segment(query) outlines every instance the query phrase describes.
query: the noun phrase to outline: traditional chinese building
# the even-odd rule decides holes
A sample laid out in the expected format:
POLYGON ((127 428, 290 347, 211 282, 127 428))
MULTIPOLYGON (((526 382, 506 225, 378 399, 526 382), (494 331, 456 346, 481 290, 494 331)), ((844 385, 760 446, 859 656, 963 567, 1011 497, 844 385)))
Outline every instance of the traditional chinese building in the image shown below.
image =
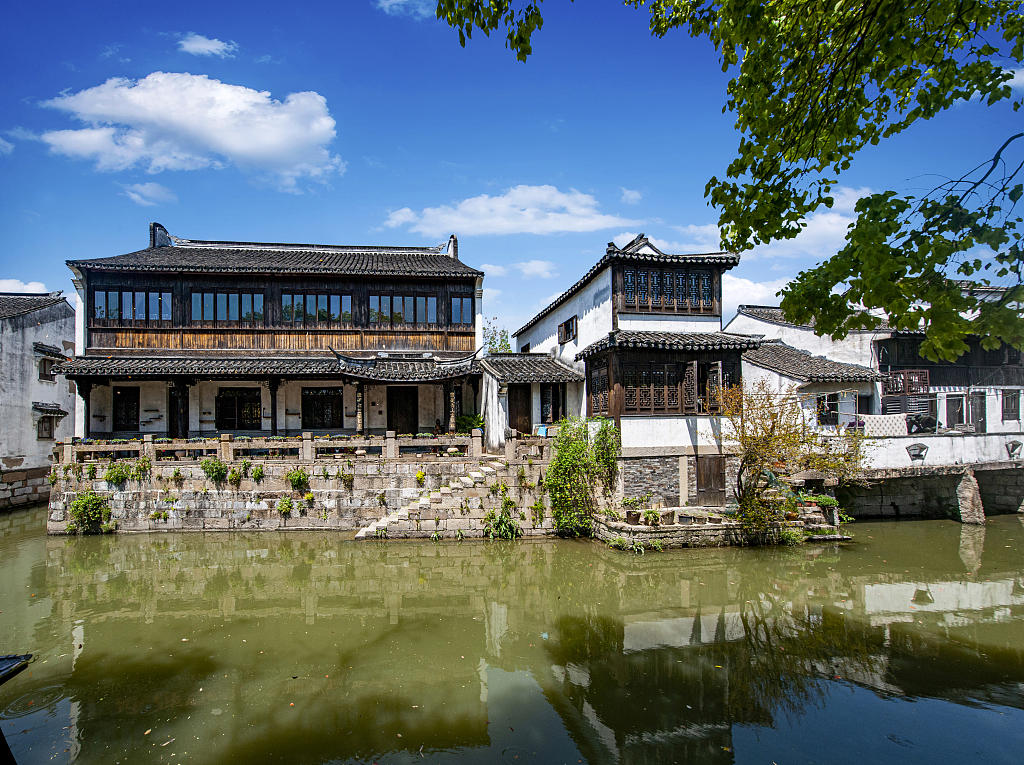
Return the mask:
POLYGON ((81 402, 77 435, 85 437, 186 437, 228 432, 240 435, 357 432, 454 430, 458 414, 480 412, 480 373, 474 358, 482 344, 481 305, 483 273, 460 261, 456 236, 438 247, 371 247, 191 240, 171 236, 162 225, 153 223, 148 248, 114 257, 68 261, 80 297, 76 356, 59 370, 76 383, 81 402))
MULTIPOLYGON (((583 277, 515 334, 518 350, 547 354, 585 374, 585 383, 567 383, 565 405, 568 414, 613 417, 621 433, 624 487, 627 497, 651 491, 655 500, 668 504, 725 505, 727 459, 715 434, 722 387, 740 383, 743 352, 760 346, 759 337, 722 332, 722 274, 739 264, 739 256, 732 253, 664 254, 642 234, 621 248, 609 242, 606 253, 583 277)), ((536 411, 542 401, 514 401, 510 392, 507 405, 512 422, 527 408, 536 411)))
POLYGON ((0 508, 45 500, 51 491, 45 475, 50 471, 53 447, 57 439, 71 435, 75 395, 70 385, 53 370, 74 349, 74 310, 60 292, 38 294, 0 293, 0 508))

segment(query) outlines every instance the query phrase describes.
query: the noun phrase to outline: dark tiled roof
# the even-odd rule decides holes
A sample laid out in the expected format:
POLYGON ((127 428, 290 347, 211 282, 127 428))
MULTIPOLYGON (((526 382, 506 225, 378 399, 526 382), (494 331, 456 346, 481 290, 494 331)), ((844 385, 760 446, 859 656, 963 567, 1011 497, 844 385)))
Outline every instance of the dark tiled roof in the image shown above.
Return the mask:
POLYGON ((352 377, 369 380, 418 381, 442 380, 474 373, 474 363, 471 357, 449 360, 418 358, 275 358, 97 357, 76 357, 67 362, 54 366, 53 372, 71 377, 129 377, 143 379, 162 379, 173 376, 224 378, 306 377, 352 377))
POLYGON ((645 331, 633 331, 617 330, 583 349, 576 356, 577 360, 585 358, 612 347, 621 348, 640 348, 683 351, 729 350, 745 350, 757 348, 762 341, 760 336, 743 335, 720 332, 696 333, 680 333, 645 331))
POLYGON ((858 365, 834 361, 821 356, 814 356, 807 352, 776 341, 765 340, 758 349, 747 350, 743 355, 743 360, 794 379, 806 382, 868 382, 880 379, 881 375, 872 369, 858 365))
POLYGON ((60 292, 53 293, 0 293, 0 319, 10 318, 45 308, 65 301, 60 292))
MULTIPOLYGON (((806 329, 814 329, 814 320, 806 324, 796 324, 787 320, 781 308, 777 306, 739 305, 737 310, 738 314, 746 316, 777 325, 798 327, 806 329)), ((880 318, 880 324, 873 330, 850 330, 855 332, 860 331, 887 331, 891 329, 885 319, 880 318)))
POLYGON ((513 334, 513 338, 530 328, 556 307, 560 305, 583 288, 599 273, 614 261, 619 261, 658 264, 672 266, 690 266, 713 265, 721 266, 725 270, 731 269, 739 263, 739 255, 724 252, 701 254, 665 254, 656 249, 644 235, 640 234, 631 242, 621 249, 612 242, 608 244, 605 256, 586 273, 583 278, 573 285, 522 327, 513 334))
POLYGON ((67 416, 68 412, 64 410, 56 403, 40 402, 32 402, 32 409, 46 415, 62 416, 67 416))
POLYGON ((506 354, 490 354, 479 361, 479 366, 491 374, 502 384, 538 382, 577 382, 585 380, 583 375, 547 354, 537 353, 510 353, 506 354))
POLYGON ((319 249, 286 249, 255 243, 237 247, 203 247, 165 246, 146 249, 120 256, 67 262, 68 267, 87 270, 235 273, 295 273, 351 275, 436 277, 442 278, 483 276, 482 272, 473 269, 453 257, 438 252, 437 248, 342 247, 319 249))
POLYGON ((39 342, 33 342, 33 349, 34 351, 43 355, 57 359, 63 360, 67 358, 66 355, 60 348, 39 342))

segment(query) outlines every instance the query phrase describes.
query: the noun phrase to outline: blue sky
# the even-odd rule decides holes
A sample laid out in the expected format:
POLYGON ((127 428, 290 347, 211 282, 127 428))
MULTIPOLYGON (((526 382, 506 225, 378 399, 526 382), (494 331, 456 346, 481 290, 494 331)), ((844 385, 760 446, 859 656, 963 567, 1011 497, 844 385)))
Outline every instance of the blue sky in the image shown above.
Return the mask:
MULTIPOLYGON (((185 238, 347 244, 436 244, 457 233, 463 261, 487 271, 485 312, 513 331, 589 269, 612 239, 622 244, 641 230, 669 252, 717 251, 717 214, 702 197, 707 178, 723 174, 739 141, 731 116, 721 114, 727 80, 710 45, 678 31, 661 40, 649 36, 646 13, 608 1, 544 3, 545 26, 534 38, 534 56, 524 65, 505 49, 503 36, 473 38, 463 50, 454 31, 434 18, 430 0, 349 0, 338 2, 39 2, 6 4, 0 88, 0 291, 29 286, 72 291, 64 260, 126 253, 146 247, 150 220, 185 238)), ((789 278, 838 250, 857 196, 868 189, 931 189, 934 174, 961 175, 1021 127, 1009 106, 968 103, 864 153, 845 176, 835 209, 812 217, 800 238, 747 253, 724 285, 726 307, 742 302, 775 303, 774 292, 789 278)))

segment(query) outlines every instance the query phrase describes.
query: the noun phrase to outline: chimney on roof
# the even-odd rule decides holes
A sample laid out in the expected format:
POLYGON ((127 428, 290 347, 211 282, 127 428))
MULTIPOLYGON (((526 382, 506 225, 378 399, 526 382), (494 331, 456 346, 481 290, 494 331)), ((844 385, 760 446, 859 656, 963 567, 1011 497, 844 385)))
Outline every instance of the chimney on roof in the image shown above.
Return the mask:
POLYGON ((458 260, 458 241, 456 235, 451 235, 449 240, 447 254, 452 257, 458 260))
POLYGON ((150 248, 173 246, 173 243, 165 227, 156 222, 151 222, 150 227, 150 248))

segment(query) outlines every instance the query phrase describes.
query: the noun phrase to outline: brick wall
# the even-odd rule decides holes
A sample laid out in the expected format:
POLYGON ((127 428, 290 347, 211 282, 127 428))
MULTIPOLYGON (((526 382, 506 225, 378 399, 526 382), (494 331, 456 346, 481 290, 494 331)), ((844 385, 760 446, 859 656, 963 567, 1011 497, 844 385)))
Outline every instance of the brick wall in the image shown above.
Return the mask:
POLYGON ((652 495, 651 502, 667 507, 680 506, 680 481, 679 456, 649 457, 624 458, 620 461, 624 497, 639 497, 649 491, 652 495))
POLYGON ((50 494, 50 484, 47 478, 49 469, 40 467, 31 469, 7 471, 0 473, 0 509, 6 509, 19 506, 48 501, 50 494))

